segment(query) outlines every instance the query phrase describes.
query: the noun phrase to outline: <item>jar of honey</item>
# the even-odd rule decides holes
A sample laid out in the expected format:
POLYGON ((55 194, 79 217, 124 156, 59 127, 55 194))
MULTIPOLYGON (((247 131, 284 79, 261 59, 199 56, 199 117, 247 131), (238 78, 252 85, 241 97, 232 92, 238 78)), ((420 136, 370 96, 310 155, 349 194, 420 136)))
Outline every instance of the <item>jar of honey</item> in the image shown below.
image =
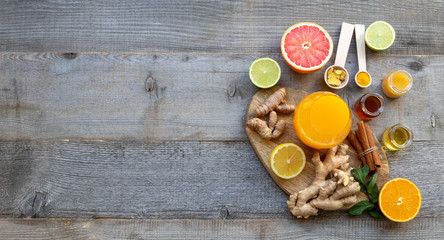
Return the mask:
POLYGON ((357 115, 363 120, 368 120, 378 116, 381 114, 384 108, 384 101, 382 96, 378 94, 374 93, 368 93, 366 94, 365 94, 355 102, 355 104, 354 108, 357 115))
POLYGON ((337 95, 333 93, 325 91, 311 93, 303 99, 298 105, 295 111, 293 120, 295 133, 302 142, 308 146, 317 149, 327 149, 337 145, 345 139, 350 131, 352 123, 352 117, 351 112, 346 103, 337 95))
POLYGON ((390 150, 400 150, 405 148, 411 144, 413 140, 413 133, 409 128, 405 126, 400 124, 397 124, 393 126, 388 128, 384 131, 382 139, 385 146, 387 148, 390 150))
POLYGON ((403 95, 409 91, 411 89, 413 82, 412 76, 407 72, 403 70, 399 70, 391 73, 384 79, 382 85, 382 89, 384 93, 387 97, 393 98, 397 98, 403 95))

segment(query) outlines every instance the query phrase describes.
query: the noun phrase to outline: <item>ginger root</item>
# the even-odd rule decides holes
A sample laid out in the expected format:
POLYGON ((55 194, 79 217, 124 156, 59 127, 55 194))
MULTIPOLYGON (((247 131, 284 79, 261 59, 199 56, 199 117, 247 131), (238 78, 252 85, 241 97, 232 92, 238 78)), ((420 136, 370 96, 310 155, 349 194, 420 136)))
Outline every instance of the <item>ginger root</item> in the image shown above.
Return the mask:
POLYGON ((247 126, 251 129, 257 132, 261 137, 265 139, 269 139, 276 138, 283 134, 286 127, 286 124, 284 120, 278 121, 276 112, 287 114, 295 111, 295 106, 291 104, 287 104, 285 100, 286 92, 285 88, 280 88, 272 94, 265 100, 263 104, 256 108, 256 116, 259 117, 266 116, 268 113, 269 115, 268 127, 266 122, 258 118, 254 118, 247 121, 247 126))
POLYGON ((292 104, 287 104, 285 100, 286 94, 286 92, 285 88, 280 88, 268 97, 256 110, 256 115, 257 117, 261 117, 266 115, 270 112, 275 111, 281 113, 286 114, 294 112, 295 108, 296 107, 292 104))
POLYGON ((272 111, 271 113, 270 111, 268 124, 269 128, 274 129, 278 121, 278 117, 276 112, 274 111, 272 111))
POLYGON ((247 121, 247 126, 251 129, 257 132, 261 137, 265 139, 269 139, 276 138, 283 134, 284 130, 285 132, 286 125, 284 120, 281 120, 277 121, 277 116, 276 112, 272 111, 270 115, 268 126, 266 122, 258 118, 254 118, 247 121))
POLYGON ((288 207, 292 214, 298 218, 313 216, 317 215, 319 209, 328 210, 337 210, 349 205, 355 204, 358 200, 356 195, 360 192, 360 186, 351 175, 351 168, 349 165, 349 156, 345 154, 349 146, 342 144, 328 150, 324 161, 322 163, 318 151, 314 154, 312 161, 315 166, 315 178, 311 185, 297 193, 292 194, 287 202, 288 207), (327 176, 332 177, 326 180, 327 176))
POLYGON ((286 114, 294 112, 295 108, 295 106, 291 104, 281 104, 277 106, 275 110, 280 113, 282 113, 286 114))
POLYGON ((270 112, 274 110, 276 107, 280 105, 283 100, 284 100, 286 95, 286 91, 285 88, 280 88, 272 94, 265 100, 263 104, 259 106, 256 110, 256 115, 257 117, 261 117, 266 115, 270 112))

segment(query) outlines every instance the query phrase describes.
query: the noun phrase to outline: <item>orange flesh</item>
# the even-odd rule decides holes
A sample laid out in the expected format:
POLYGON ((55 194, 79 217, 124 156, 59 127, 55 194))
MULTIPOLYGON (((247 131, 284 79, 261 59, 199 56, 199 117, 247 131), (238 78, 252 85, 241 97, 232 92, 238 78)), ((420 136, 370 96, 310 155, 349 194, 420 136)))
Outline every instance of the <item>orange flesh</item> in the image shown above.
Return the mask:
POLYGON ((409 181, 401 179, 402 180, 396 180, 388 184, 381 189, 379 200, 379 204, 381 209, 386 216, 390 219, 394 221, 406 221, 410 220, 414 218, 418 212, 421 204, 421 196, 419 191, 415 185, 409 181))
POLYGON ((294 121, 295 131, 300 140, 310 147, 318 149, 326 149, 334 146, 343 141, 350 131, 351 125, 351 113, 346 103, 335 94, 328 92, 317 92, 309 95, 300 102, 295 112, 294 121))

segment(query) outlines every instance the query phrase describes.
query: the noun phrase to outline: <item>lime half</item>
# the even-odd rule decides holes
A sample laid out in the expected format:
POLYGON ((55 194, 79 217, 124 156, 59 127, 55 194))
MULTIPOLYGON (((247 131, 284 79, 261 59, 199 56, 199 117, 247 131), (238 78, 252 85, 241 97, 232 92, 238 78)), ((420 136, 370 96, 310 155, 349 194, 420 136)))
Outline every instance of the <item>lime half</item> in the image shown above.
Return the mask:
POLYGON ((371 49, 376 51, 380 51, 388 49, 393 43, 395 39, 395 31, 392 26, 388 23, 384 21, 377 21, 373 23, 367 28, 367 29, 365 33, 365 39, 367 46, 371 49))
POLYGON ((252 63, 249 70, 249 76, 254 85, 260 88, 269 88, 274 86, 279 81, 281 74, 281 70, 279 64, 274 60, 270 58, 259 58, 252 63))

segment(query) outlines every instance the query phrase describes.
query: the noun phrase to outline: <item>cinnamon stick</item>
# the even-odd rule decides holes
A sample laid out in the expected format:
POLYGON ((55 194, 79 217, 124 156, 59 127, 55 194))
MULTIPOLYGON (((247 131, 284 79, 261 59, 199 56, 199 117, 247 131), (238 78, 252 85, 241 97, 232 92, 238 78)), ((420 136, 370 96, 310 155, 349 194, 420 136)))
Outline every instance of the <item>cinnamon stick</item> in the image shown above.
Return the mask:
MULTIPOLYGON (((365 130, 364 123, 365 122, 361 121, 357 123, 358 129, 356 132, 356 134, 363 147, 364 152, 370 148, 370 147, 367 135, 365 130)), ((365 156, 367 163, 369 166, 370 171, 374 171, 376 169, 374 165, 372 154, 365 154, 365 156)))
MULTIPOLYGON (((348 139, 352 146, 356 151, 358 154, 358 155, 362 153, 363 151, 363 149, 360 142, 358 140, 355 135, 351 130, 348 136, 348 139)), ((368 165, 364 156, 363 155, 360 159, 364 166, 367 165, 368 165)))
MULTIPOLYGON (((375 147, 376 147, 373 136, 373 134, 368 123, 364 123, 364 125, 370 148, 375 147)), ((375 166, 375 168, 380 168, 381 166, 381 160, 377 151, 377 150, 371 152, 373 160, 373 162, 375 166)))

